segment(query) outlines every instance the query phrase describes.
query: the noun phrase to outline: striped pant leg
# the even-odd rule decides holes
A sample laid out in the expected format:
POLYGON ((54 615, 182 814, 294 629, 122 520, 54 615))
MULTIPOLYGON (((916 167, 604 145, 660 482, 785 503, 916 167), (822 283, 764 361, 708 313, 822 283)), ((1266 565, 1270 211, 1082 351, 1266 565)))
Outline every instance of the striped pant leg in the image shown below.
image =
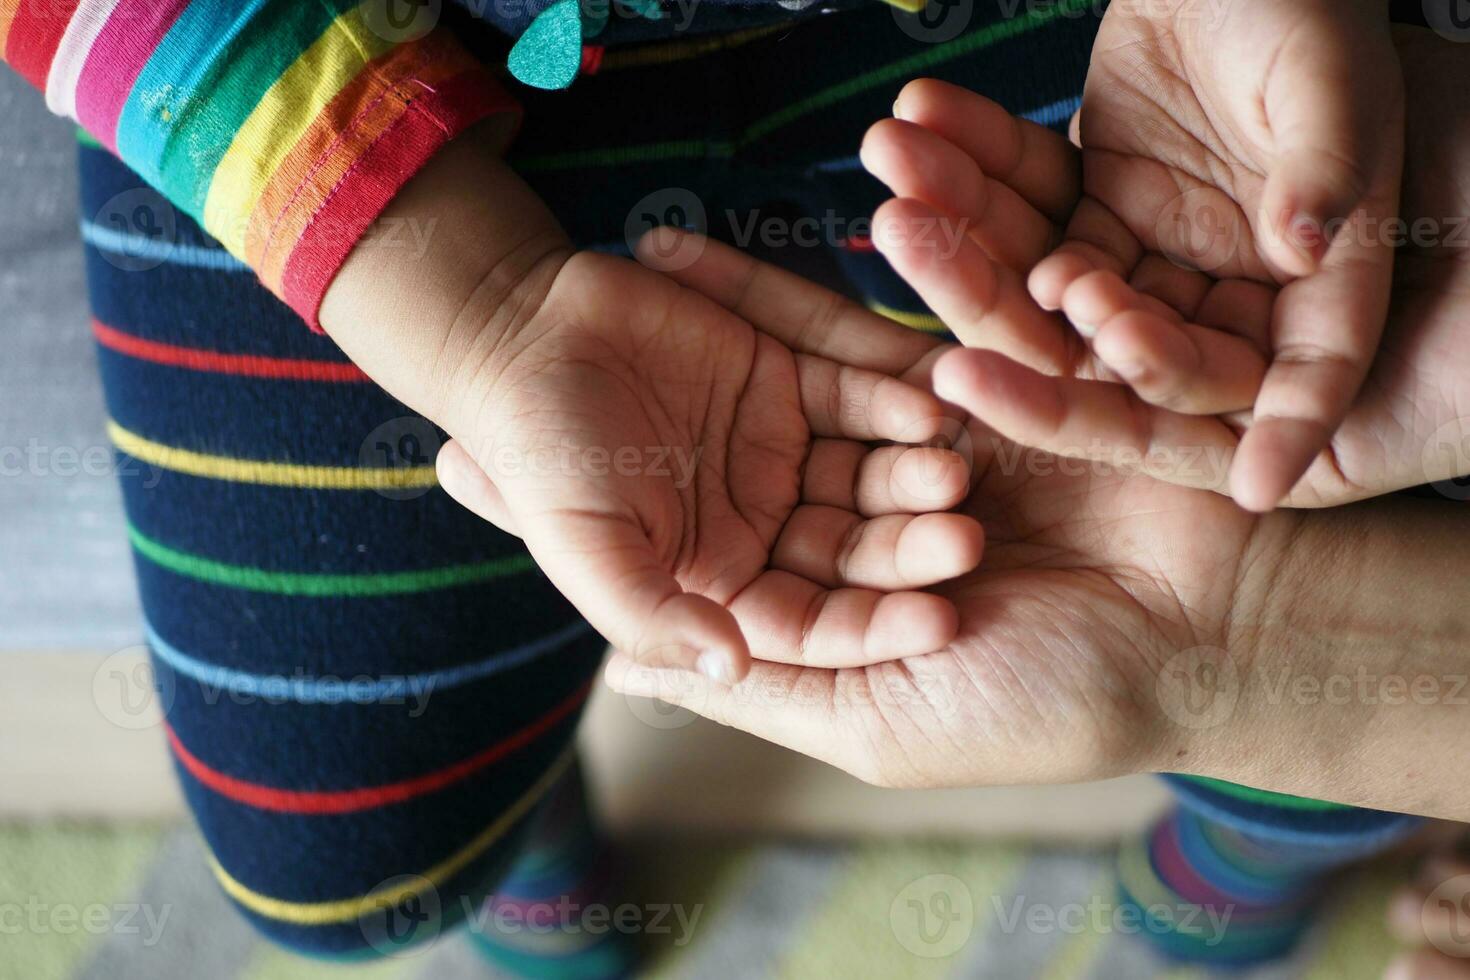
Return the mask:
POLYGON ((313 335, 245 271, 104 151, 82 148, 82 195, 89 281, 102 374, 169 746, 220 885, 269 938, 323 956, 390 951, 477 910, 476 900, 508 866, 538 806, 572 764, 572 734, 604 646, 536 569, 518 542, 460 509, 434 485, 432 459, 441 434, 365 379, 325 337, 313 335))
POLYGON ((1391 849, 1422 826, 1421 818, 1283 795, 1204 778, 1172 775, 1164 776, 1178 804, 1141 839, 1126 845, 1120 854, 1118 884, 1123 903, 1134 910, 1144 932, 1158 950, 1174 960, 1240 967, 1277 958, 1289 953, 1310 926, 1325 894, 1323 886, 1336 871, 1391 849))

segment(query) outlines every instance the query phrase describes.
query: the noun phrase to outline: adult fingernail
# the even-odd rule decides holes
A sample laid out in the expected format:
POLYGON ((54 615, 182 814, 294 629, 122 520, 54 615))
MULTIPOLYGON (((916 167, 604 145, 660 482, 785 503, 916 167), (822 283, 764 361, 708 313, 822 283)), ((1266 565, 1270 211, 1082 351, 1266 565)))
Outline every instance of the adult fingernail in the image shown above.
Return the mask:
POLYGON ((734 684, 734 678, 727 657, 715 651, 707 651, 700 654, 696 661, 697 670, 708 679, 717 683, 728 686, 734 684))

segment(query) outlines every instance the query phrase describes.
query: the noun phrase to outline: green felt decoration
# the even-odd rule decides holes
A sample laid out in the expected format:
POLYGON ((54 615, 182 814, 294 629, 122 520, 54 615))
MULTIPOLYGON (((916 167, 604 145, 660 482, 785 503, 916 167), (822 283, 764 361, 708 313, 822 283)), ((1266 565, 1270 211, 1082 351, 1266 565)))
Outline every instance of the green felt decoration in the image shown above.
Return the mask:
POLYGON ((537 16, 513 47, 508 57, 508 68, 513 76, 528 86, 548 90, 565 89, 574 80, 580 68, 582 52, 582 21, 579 0, 561 0, 537 16))

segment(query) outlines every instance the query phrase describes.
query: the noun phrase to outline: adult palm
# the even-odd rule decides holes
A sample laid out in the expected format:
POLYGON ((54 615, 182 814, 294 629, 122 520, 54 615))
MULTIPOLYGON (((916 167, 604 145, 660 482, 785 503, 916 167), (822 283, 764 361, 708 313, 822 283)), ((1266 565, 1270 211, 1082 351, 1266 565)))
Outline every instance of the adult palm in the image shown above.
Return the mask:
MULTIPOLYGON (((795 648, 769 652, 745 683, 731 689, 688 675, 646 669, 620 653, 609 663, 608 679, 621 692, 654 695, 842 767, 874 782, 923 786, 1089 779, 1150 767, 1168 743, 1166 703, 1156 697, 1161 670, 1182 650, 1223 647, 1238 584, 1253 549, 1272 546, 1258 529, 1283 527, 1291 518, 1248 515, 1221 496, 1022 449, 971 420, 950 430, 951 440, 974 460, 974 490, 960 509, 984 525, 988 549, 982 567, 931 590, 954 601, 960 617, 958 637, 938 652, 869 665, 854 651, 832 650, 816 657, 795 648)), ((865 348, 866 366, 918 380, 944 348, 799 279, 711 242, 698 263, 670 275, 726 305, 738 315, 819 355, 865 348)))

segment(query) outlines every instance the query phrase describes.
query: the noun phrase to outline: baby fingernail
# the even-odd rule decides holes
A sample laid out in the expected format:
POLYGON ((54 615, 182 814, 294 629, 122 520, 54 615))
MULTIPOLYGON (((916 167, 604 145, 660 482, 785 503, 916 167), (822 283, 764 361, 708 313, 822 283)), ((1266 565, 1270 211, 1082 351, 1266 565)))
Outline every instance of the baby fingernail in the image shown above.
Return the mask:
POLYGON ((696 666, 700 673, 710 680, 723 685, 732 685, 734 681, 727 658, 714 651, 706 651, 698 656, 696 666))
POLYGON ((1098 327, 1094 324, 1082 321, 1073 321, 1073 324, 1078 333, 1085 337, 1090 339, 1095 337, 1098 331, 1098 327))
POLYGON ((1328 237, 1323 226, 1317 219, 1302 213, 1294 213, 1289 219, 1286 228, 1289 243, 1319 263, 1328 249, 1328 237))

